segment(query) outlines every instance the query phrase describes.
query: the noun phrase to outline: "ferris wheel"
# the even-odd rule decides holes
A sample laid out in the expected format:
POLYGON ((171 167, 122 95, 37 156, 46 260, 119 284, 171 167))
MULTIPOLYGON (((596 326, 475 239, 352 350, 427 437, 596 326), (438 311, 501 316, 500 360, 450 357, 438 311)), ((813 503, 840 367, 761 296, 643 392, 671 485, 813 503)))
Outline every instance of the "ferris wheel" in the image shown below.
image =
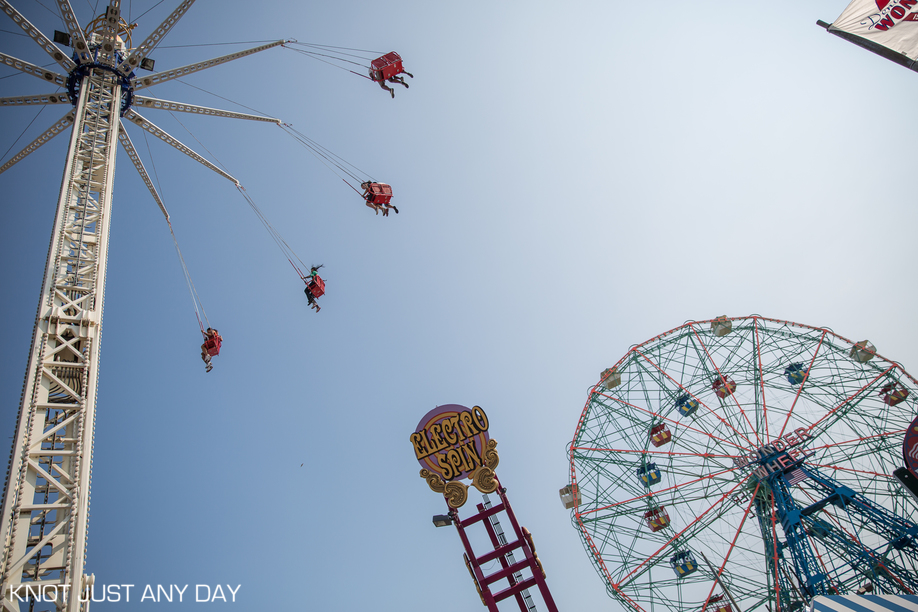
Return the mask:
POLYGON ((881 357, 869 341, 852 342, 828 330, 759 316, 690 322, 631 348, 591 390, 570 447, 571 486, 567 490, 573 523, 609 594, 630 609, 704 612, 790 611, 800 609, 816 596, 855 593, 918 594, 918 530, 915 502, 891 474, 902 464, 902 439, 916 412, 917 382, 898 364, 881 357))

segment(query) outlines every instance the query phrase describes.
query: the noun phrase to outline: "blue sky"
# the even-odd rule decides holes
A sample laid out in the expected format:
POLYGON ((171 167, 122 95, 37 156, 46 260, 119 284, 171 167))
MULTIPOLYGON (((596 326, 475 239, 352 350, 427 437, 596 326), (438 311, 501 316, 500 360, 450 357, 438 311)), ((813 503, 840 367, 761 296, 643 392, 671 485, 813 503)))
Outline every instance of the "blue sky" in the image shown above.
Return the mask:
MULTIPOLYGON (((232 103, 174 81, 147 91, 156 97, 279 117, 392 187, 400 215, 375 216, 350 189, 281 130, 269 124, 182 115, 149 110, 142 114, 208 158, 226 165, 306 264, 322 262, 328 283, 320 314, 308 310, 300 282, 231 183, 128 125, 128 131, 151 173, 155 170, 183 252, 211 322, 225 337, 224 349, 206 376, 199 355, 200 336, 167 226, 129 161, 119 152, 108 274, 87 567, 104 584, 241 584, 234 609, 379 609, 460 611, 479 607, 455 532, 430 525, 445 504, 421 480, 408 438, 423 415, 438 404, 482 405, 502 458, 498 472, 521 521, 533 534, 560 609, 621 609, 608 599, 557 496, 570 472, 565 452, 591 384, 630 347, 687 320, 754 313, 831 328, 845 337, 872 340, 881 354, 918 372, 918 326, 913 315, 914 193, 907 170, 913 149, 909 110, 918 90, 918 76, 824 32, 814 21, 836 18, 844 2, 640 4, 614 2, 530 3, 326 2, 198 0, 152 56, 159 71, 251 46, 180 46, 285 39, 400 53, 415 79, 393 99, 367 80, 279 48, 184 78, 232 103)), ((0 366, 4 432, 13 428, 67 143, 62 135, 0 176, 8 227, 2 244, 4 296, 0 316, 9 327, 0 366)), ((34 107, 0 110, 0 150, 9 158, 66 111, 52 106, 37 116, 34 107)), ((178 3, 126 0, 121 9, 140 20, 135 39, 142 40, 178 3)), ((1 51, 44 66, 48 58, 9 21, 0 30, 1 51)), ((0 66, 0 96, 52 91, 36 79, 0 66)), ((45 34, 63 28, 51 1, 14 3, 45 34)), ((95 16, 96 0, 72 0, 81 24, 95 16)))

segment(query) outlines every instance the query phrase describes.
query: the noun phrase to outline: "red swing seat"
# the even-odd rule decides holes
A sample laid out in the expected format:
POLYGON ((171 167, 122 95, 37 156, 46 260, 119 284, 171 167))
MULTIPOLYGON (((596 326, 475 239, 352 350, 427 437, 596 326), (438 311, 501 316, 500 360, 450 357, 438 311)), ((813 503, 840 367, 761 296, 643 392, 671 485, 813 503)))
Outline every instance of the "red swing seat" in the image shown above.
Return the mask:
POLYGON ((367 188, 368 190, 368 194, 366 198, 369 203, 380 205, 381 204, 388 204, 391 200, 393 193, 390 185, 381 183, 370 183, 367 188))
POLYGON ((307 287, 310 293, 316 298, 321 297, 325 292, 325 283, 323 279, 317 275, 316 275, 307 287))
POLYGON ((376 82, 383 82, 388 79, 404 72, 402 59, 397 52, 390 52, 372 61, 369 73, 371 79, 376 82))
POLYGON ((222 345, 222 337, 216 333, 215 335, 207 338, 204 343, 204 347, 207 354, 211 356, 215 356, 219 355, 220 349, 222 345))

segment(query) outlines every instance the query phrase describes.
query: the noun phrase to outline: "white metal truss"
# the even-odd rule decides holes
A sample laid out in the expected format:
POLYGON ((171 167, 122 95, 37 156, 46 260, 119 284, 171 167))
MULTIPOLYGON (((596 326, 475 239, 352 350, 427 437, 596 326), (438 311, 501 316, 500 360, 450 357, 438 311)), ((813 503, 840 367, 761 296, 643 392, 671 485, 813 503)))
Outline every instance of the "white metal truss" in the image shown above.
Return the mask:
POLYGON ((0 174, 9 168, 65 130, 73 124, 75 114, 75 110, 70 110, 68 113, 21 151, 2 166, 0 166, 0 174))
MULTIPOLYGON (((150 108, 206 115, 249 120, 271 122, 279 124, 282 122, 279 119, 275 118, 228 111, 178 102, 142 96, 135 96, 134 101, 134 105, 146 108, 150 108)), ((0 105, 3 105, 4 98, 0 98, 0 105)))
POLYGON ((167 221, 169 221, 169 215, 161 198, 155 188, 134 146, 122 124, 119 133, 119 140, 126 153, 140 175, 157 204, 163 213, 167 221))
POLYGON ((139 66, 142 60, 146 58, 149 54, 168 32, 188 10, 195 0, 185 0, 159 25, 138 47, 133 50, 131 54, 117 69, 121 73, 126 75, 139 66))
POLYGON ((201 164, 238 185, 239 181, 201 156, 135 111, 131 109, 124 115, 124 119, 131 121, 153 135, 159 138, 171 146, 182 152, 201 164))
POLYGON ((87 42, 68 0, 56 0, 63 20, 67 28, 71 38, 71 45, 78 56, 80 64, 91 62, 92 58, 87 42))
MULTIPOLYGON (((0 518, 0 612, 51 610, 58 612, 88 612, 89 605, 79 594, 95 581, 84 569, 103 304, 115 159, 118 139, 166 217, 168 213, 127 134, 120 115, 239 186, 239 182, 132 109, 122 109, 122 98, 135 91, 284 44, 284 40, 140 78, 132 72, 195 1, 186 0, 134 51, 122 49, 120 0, 112 0, 90 33, 81 30, 68 0, 55 0, 70 35, 79 66, 72 61, 5 0, 0 0, 0 10, 12 19, 77 82, 78 99, 74 108, 0 168, 0 174, 72 125, 72 131, 18 418, 0 518), (30 586, 33 596, 21 588, 21 584, 30 586)), ((278 119, 232 112, 136 95, 133 102, 138 107, 279 123, 278 119)), ((68 87, 68 77, 1 53, 0 62, 62 88, 68 87)), ((0 106, 47 105, 69 102, 69 94, 59 93, 0 98, 0 106)))
POLYGON ((8 66, 39 78, 48 82, 54 83, 60 87, 66 87, 67 83, 66 77, 33 64, 2 53, 0 53, 0 62, 8 66))
POLYGON ((18 612, 24 584, 42 593, 44 602, 54 595, 57 609, 72 612, 83 610, 78 591, 87 583, 84 568, 103 302, 121 92, 120 80, 108 71, 94 69, 83 79, 61 190, 18 421, 0 527, 3 549, 0 570, 3 609, 18 612))
POLYGON ((56 62, 68 72, 74 69, 76 65, 50 40, 36 28, 5 0, 0 0, 0 11, 6 14, 52 58, 56 62))
POLYGON ((108 66, 113 66, 116 62, 115 50, 115 45, 117 38, 117 33, 120 26, 120 0, 111 0, 106 10, 105 17, 102 21, 102 27, 101 34, 102 36, 101 53, 97 60, 108 66))
POLYGON ((229 54, 208 60, 153 74, 137 79, 134 87, 135 91, 184 76, 196 72, 278 46, 285 44, 288 40, 280 40, 269 44, 234 53, 229 54))
POLYGON ((62 93, 56 94, 42 94, 23 96, 4 97, 0 98, 0 106, 27 106, 36 105, 59 104, 71 104, 67 95, 62 93))

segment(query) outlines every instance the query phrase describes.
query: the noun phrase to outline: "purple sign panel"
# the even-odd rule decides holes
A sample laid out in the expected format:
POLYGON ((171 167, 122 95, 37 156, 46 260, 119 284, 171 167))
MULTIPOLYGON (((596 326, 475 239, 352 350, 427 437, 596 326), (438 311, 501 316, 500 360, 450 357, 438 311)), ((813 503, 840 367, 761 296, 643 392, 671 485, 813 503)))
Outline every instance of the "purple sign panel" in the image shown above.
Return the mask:
POLYGON ((918 416, 910 425, 905 434, 903 446, 903 455, 906 467, 914 474, 918 476, 918 416))
POLYGON ((466 478, 483 464, 482 454, 488 443, 488 419, 484 411, 477 405, 470 409, 457 404, 446 404, 433 409, 422 418, 410 439, 421 467, 438 474, 446 481, 456 480, 466 478))

